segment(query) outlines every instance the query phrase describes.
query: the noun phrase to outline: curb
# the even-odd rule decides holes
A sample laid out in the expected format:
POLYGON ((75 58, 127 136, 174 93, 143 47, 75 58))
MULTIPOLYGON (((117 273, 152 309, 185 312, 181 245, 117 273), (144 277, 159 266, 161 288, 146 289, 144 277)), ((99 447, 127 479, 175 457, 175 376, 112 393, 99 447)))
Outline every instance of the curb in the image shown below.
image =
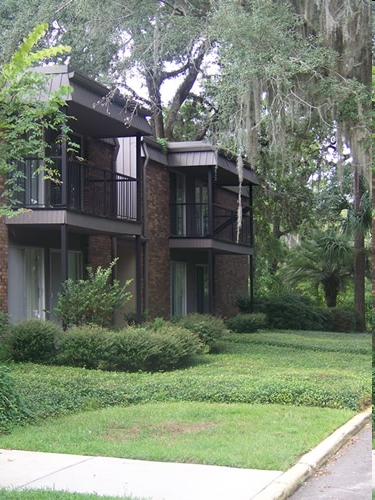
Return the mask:
POLYGON ((371 420, 372 409, 370 408, 353 417, 345 424, 335 431, 327 438, 312 450, 301 457, 297 464, 277 478, 264 489, 252 498, 252 500, 285 500, 297 490, 299 486, 317 470, 351 438, 365 426, 365 424, 371 420))

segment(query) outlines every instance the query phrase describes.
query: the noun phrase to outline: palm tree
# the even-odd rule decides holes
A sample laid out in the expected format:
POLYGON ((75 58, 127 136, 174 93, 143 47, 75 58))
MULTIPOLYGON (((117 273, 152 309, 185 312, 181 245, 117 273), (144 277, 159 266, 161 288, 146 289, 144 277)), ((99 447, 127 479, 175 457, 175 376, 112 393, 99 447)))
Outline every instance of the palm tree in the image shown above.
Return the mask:
POLYGON ((353 276, 353 245, 347 234, 332 229, 325 231, 317 231, 310 239, 302 241, 300 245, 291 250, 286 264, 281 270, 281 275, 285 283, 293 286, 297 286, 303 282, 309 282, 317 289, 322 285, 327 307, 335 307, 337 303, 337 297, 340 291, 348 280, 353 276))

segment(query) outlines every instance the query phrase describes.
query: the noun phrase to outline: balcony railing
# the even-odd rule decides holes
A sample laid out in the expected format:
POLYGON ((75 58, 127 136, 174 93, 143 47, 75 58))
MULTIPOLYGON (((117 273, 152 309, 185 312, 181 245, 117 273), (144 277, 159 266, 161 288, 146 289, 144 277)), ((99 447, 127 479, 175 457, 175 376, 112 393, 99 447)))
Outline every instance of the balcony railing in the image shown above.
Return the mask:
MULTIPOLYGON (((43 179, 43 173, 36 171, 39 165, 38 160, 28 160, 20 166, 17 183, 20 189, 17 194, 17 208, 23 207, 37 209, 66 209, 100 217, 138 221, 140 216, 137 212, 137 179, 92 165, 75 161, 68 161, 67 168, 66 193, 64 191, 64 180, 61 176, 57 182, 43 179)), ((57 170, 62 170, 58 165, 57 170)))
POLYGON ((179 203, 171 205, 171 237, 200 238, 212 238, 228 242, 246 245, 252 245, 251 239, 249 207, 245 207, 242 212, 242 223, 237 242, 237 212, 217 205, 213 205, 212 224, 212 229, 210 232, 209 223, 209 203, 179 203))

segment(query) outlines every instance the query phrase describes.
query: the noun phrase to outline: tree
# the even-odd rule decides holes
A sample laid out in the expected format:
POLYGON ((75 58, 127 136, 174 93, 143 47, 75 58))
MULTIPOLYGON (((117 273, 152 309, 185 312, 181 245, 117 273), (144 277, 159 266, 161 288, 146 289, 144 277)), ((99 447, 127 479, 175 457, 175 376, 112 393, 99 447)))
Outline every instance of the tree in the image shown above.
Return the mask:
MULTIPOLYGON (((191 91, 199 76, 204 70, 204 63, 214 47, 208 35, 208 22, 211 3, 204 0, 187 1, 183 0, 144 0, 140 2, 136 0, 130 0, 122 4, 113 1, 103 2, 96 0, 74 0, 65 2, 62 6, 60 0, 48 0, 38 1, 32 0, 27 7, 32 11, 36 20, 48 21, 50 25, 50 40, 56 40, 71 45, 72 49, 70 61, 72 65, 107 84, 115 84, 131 97, 150 109, 154 134, 158 138, 172 139, 175 120, 182 105, 188 97, 194 102, 200 102, 200 97, 192 95, 191 91), (167 81, 176 81, 175 88, 167 98, 166 106, 162 101, 162 89, 167 81), (133 75, 145 89, 145 95, 140 95, 139 89, 132 86, 133 75)), ((5 0, 0 10, 0 28, 7 37, 4 41, 4 47, 14 46, 20 34, 20 23, 30 18, 30 12, 24 12, 24 6, 14 5, 14 0, 5 0)))
POLYGON ((19 162, 28 156, 35 156, 44 160, 44 164, 41 168, 49 178, 56 178, 56 175, 45 157, 46 142, 44 133, 48 129, 61 129, 67 131, 66 116, 62 108, 65 104, 63 97, 71 88, 64 87, 41 99, 41 95, 46 87, 48 79, 45 75, 32 69, 33 65, 43 62, 55 55, 68 53, 70 48, 61 46, 35 50, 35 46, 47 31, 48 25, 38 25, 34 30, 23 42, 7 63, 0 68, 0 174, 6 175, 5 188, 2 194, 4 202, 0 207, 0 214, 13 215, 10 206, 14 206, 17 182, 19 162))
MULTIPOLYGON (((254 167, 263 161, 258 157, 260 138, 266 132, 269 151, 285 168, 287 175, 294 175, 290 168, 291 144, 288 140, 297 129, 307 131, 304 152, 314 136, 323 146, 334 135, 336 161, 339 179, 342 175, 346 147, 350 148, 350 155, 353 172, 353 195, 355 212, 360 212, 361 188, 361 176, 371 177, 369 100, 371 52, 369 35, 371 27, 370 4, 368 0, 345 1, 331 0, 294 0, 288 3, 260 0, 219 1, 213 17, 216 31, 220 36, 221 73, 218 80, 216 94, 221 115, 223 136, 228 137, 239 152, 245 151, 254 167)), ((363 328, 365 321, 365 264, 363 236, 358 232, 354 236, 355 257, 354 292, 355 307, 361 316, 363 328)), ((300 163, 307 158, 300 151, 300 163)))
POLYGON ((353 250, 350 239, 342 233, 332 230, 330 231, 318 232, 310 238, 304 241, 290 252, 286 265, 281 269, 281 277, 288 285, 297 286, 306 281, 310 283, 317 291, 319 286, 322 286, 327 307, 336 307, 339 292, 353 274, 353 250))

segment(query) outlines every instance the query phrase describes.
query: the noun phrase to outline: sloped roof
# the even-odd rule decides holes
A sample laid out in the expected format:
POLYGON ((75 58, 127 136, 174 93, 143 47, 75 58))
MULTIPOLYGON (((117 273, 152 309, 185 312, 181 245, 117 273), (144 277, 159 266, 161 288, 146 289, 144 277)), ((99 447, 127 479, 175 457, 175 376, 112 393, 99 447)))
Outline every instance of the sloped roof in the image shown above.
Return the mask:
MULTIPOLYGON (((227 152, 208 143, 201 141, 189 141, 185 142, 168 142, 168 165, 173 168, 179 169, 183 169, 191 167, 195 168, 212 166, 217 167, 215 172, 216 180, 220 185, 233 186, 238 186, 238 176, 236 162, 236 158, 227 152)), ((257 176, 248 163, 244 161, 243 174, 244 184, 259 184, 257 176)))
POLYGON ((68 115, 77 118, 72 123, 74 130, 89 136, 105 138, 112 137, 124 137, 138 135, 151 135, 151 129, 146 118, 147 112, 135 103, 122 97, 118 92, 114 92, 92 79, 66 65, 60 66, 47 66, 34 69, 51 76, 41 98, 64 86, 71 86, 74 91, 64 96, 68 106, 68 115))

